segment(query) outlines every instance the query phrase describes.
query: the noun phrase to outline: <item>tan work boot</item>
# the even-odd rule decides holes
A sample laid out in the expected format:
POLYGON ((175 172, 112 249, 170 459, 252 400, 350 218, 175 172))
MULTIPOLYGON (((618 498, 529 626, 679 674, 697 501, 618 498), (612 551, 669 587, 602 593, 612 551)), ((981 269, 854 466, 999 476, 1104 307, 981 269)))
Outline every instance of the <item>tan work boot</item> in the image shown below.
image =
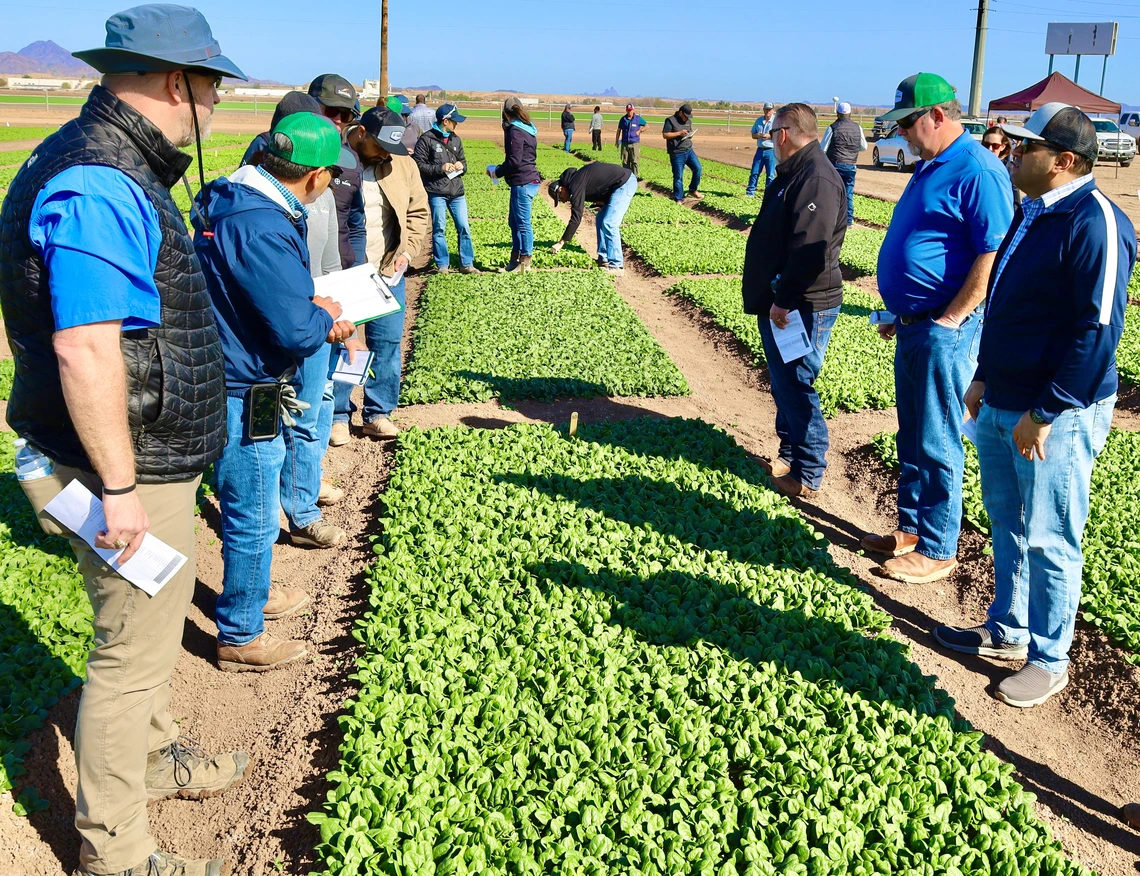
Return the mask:
MULTIPOLYGON (((230 871, 227 863, 221 859, 188 861, 157 850, 146 860, 114 876, 225 876, 230 871)), ((74 876, 97 876, 81 866, 74 871, 74 876)))
POLYGON ((187 799, 200 799, 216 796, 246 778, 250 761, 249 755, 243 752, 229 752, 210 757, 189 737, 181 737, 172 744, 149 754, 145 781, 149 802, 176 796, 187 799))
POLYGON ((279 639, 266 632, 250 642, 243 645, 227 645, 219 642, 217 646, 217 661, 220 669, 228 672, 266 671, 282 667, 303 657, 307 652, 307 643, 300 641, 279 639))
POLYGON ((759 463, 770 476, 775 477, 783 477, 791 473, 791 468, 789 464, 783 460, 778 458, 774 459, 760 458, 759 463))
POLYGON ((514 273, 518 271, 519 267, 519 250, 513 247, 508 264, 504 267, 498 270, 502 273, 514 273))
POLYGON ((330 440, 329 442, 331 446, 343 446, 350 443, 351 436, 349 424, 345 422, 337 422, 332 425, 330 433, 330 440))
POLYGON ((320 506, 329 506, 334 505, 341 501, 345 494, 343 489, 328 482, 322 480, 320 486, 317 504, 320 506))
POLYGON ((1140 803, 1131 802, 1121 807, 1120 812, 1120 817, 1131 827, 1135 829, 1140 829, 1140 803))
POLYGON ((888 578, 910 584, 924 584, 943 579, 953 573, 959 564, 955 557, 945 560, 935 560, 915 550, 905 555, 886 560, 879 569, 880 573, 888 578))
POLYGON ((789 497, 809 498, 817 495, 819 491, 803 484, 789 474, 781 476, 772 476, 771 481, 776 490, 782 494, 789 497))
POLYGON ((399 430, 389 417, 380 417, 366 424, 362 427, 362 434, 368 437, 387 440, 396 438, 399 434, 399 430))
POLYGON ((318 520, 298 530, 291 530, 290 539, 294 545, 322 548, 337 547, 347 542, 347 535, 344 530, 322 519, 318 520))
POLYGON ((519 273, 527 273, 531 268, 532 256, 526 255, 528 256, 521 256, 519 260, 519 273))
POLYGON ((918 535, 896 530, 887 535, 868 534, 861 539, 860 546, 866 550, 886 555, 890 557, 899 557, 914 551, 919 541, 918 535))
POLYGON ((263 610, 263 616, 265 620, 277 620, 294 614, 311 602, 310 596, 304 591, 298 588, 288 588, 271 585, 267 602, 263 610))

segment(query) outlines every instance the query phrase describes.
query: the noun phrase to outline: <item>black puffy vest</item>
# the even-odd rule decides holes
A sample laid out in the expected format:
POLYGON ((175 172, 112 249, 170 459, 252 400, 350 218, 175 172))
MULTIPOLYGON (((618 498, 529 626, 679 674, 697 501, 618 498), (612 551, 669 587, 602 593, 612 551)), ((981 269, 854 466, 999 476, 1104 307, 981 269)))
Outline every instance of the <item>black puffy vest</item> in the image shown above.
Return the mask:
POLYGON ((860 148, 862 131, 859 124, 848 118, 839 118, 831 125, 832 137, 826 154, 833 164, 855 164, 861 150, 860 148))
POLYGON ((154 277, 161 299, 161 327, 122 332, 120 344, 126 371, 128 411, 138 481, 148 483, 182 480, 199 473, 220 456, 226 437, 224 362, 205 281, 184 221, 169 192, 192 162, 149 121, 106 89, 96 86, 80 115, 43 142, 16 175, 0 213, 0 305, 15 360, 15 378, 6 417, 13 430, 61 464, 89 471, 93 470, 74 428, 64 400, 57 358, 52 343, 54 327, 47 268, 29 240, 28 227, 34 201, 41 188, 60 172, 77 165, 105 165, 122 171, 138 184, 156 208, 163 238, 154 277))

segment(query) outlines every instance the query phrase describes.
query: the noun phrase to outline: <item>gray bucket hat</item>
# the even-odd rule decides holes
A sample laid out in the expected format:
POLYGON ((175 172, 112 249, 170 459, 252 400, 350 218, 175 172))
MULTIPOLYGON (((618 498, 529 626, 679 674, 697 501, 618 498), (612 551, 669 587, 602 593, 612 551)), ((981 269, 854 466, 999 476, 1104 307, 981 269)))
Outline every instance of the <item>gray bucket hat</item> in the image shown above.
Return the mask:
POLYGON ((74 57, 89 64, 101 73, 162 72, 187 69, 219 74, 245 81, 247 77, 234 63, 223 55, 206 19, 196 8, 169 4, 145 4, 114 14, 106 21, 106 46, 72 53, 74 57))

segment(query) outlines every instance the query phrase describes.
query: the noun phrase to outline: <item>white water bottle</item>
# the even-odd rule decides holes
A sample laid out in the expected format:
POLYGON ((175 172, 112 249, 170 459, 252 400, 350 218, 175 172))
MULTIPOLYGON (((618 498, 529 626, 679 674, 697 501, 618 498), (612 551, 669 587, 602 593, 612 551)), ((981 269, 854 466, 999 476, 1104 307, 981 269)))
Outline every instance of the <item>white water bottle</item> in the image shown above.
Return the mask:
POLYGON ((18 438, 13 442, 16 452, 15 464, 16 474, 19 481, 28 481, 50 476, 53 472, 53 466, 51 460, 27 443, 26 439, 18 438))

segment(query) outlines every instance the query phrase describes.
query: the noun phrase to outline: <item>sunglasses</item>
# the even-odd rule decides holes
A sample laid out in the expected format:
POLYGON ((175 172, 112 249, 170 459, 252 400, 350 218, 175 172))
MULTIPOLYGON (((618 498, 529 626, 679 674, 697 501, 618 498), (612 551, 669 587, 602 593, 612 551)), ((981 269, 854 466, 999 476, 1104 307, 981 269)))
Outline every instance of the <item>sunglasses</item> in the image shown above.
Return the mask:
POLYGON ((1004 143, 1001 141, 994 142, 992 141, 983 141, 982 145, 986 148, 992 151, 1001 151, 1004 147, 1004 143))
POLYGON ((1027 153, 1032 151, 1037 148, 1056 153, 1062 151, 1043 141, 1025 139, 1021 139, 1020 144, 1023 153, 1027 153))
POLYGON ((913 113, 898 120, 898 127, 902 130, 909 130, 917 123, 920 118, 930 112, 931 108, 929 107, 913 113))
POLYGON ((325 106, 321 107, 325 116, 331 119, 338 119, 343 122, 348 122, 355 119, 355 115, 350 109, 334 107, 325 106))

